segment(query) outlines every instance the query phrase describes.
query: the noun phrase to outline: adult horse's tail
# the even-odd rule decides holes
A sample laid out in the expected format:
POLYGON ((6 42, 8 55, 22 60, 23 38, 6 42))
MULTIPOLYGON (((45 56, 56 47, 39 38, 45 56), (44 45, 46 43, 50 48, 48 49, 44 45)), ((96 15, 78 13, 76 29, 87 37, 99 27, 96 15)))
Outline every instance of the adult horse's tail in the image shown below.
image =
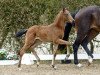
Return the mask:
POLYGON ((27 32, 27 29, 23 29, 19 31, 15 34, 16 37, 20 37, 27 32))

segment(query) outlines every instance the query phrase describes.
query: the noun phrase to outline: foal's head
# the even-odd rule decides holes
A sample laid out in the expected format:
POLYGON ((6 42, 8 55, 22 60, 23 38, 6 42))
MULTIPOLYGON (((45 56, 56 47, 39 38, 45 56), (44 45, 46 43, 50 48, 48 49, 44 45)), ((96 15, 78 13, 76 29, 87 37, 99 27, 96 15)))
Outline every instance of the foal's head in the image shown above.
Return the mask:
POLYGON ((74 20, 69 11, 65 8, 63 8, 63 10, 61 12, 65 21, 69 23, 72 23, 74 20))

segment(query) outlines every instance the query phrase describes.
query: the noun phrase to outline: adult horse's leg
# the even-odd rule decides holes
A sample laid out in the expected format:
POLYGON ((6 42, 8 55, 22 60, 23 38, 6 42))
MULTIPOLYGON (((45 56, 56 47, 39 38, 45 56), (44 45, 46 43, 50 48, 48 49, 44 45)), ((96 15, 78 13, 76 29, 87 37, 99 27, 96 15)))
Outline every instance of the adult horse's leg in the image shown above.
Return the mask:
POLYGON ((78 62, 77 52, 79 47, 83 40, 86 36, 90 28, 91 22, 91 21, 88 17, 87 19, 83 17, 84 18, 78 17, 76 14, 75 21, 75 26, 77 30, 77 36, 75 41, 73 45, 74 55, 74 64, 75 64, 79 67, 81 67, 83 65, 78 62), (87 20, 88 19, 90 20, 87 20))
POLYGON ((78 66, 79 67, 81 67, 81 63, 80 65, 78 61, 77 53, 80 43, 79 44, 77 39, 76 39, 73 45, 74 55, 74 64, 78 66))
POLYGON ((99 34, 99 32, 95 30, 91 29, 87 35, 84 39, 81 44, 85 50, 89 57, 88 60, 90 65, 91 62, 92 64, 93 59, 93 55, 92 54, 87 46, 88 43, 99 34))
POLYGON ((56 69, 55 63, 53 62, 55 62, 55 58, 57 53, 58 44, 54 44, 53 50, 53 54, 52 65, 53 68, 56 69))
POLYGON ((79 30, 77 33, 77 37, 73 45, 74 55, 74 64, 78 66, 79 67, 80 67, 82 66, 83 65, 78 62, 77 52, 79 47, 81 43, 85 37, 86 36, 86 32, 83 32, 79 30))

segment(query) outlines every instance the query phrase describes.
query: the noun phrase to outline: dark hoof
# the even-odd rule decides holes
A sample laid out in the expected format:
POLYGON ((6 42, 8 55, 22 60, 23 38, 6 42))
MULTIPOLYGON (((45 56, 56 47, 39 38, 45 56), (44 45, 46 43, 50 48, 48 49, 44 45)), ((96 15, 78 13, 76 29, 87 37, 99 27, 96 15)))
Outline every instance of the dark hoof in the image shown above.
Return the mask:
POLYGON ((39 67, 39 65, 36 66, 39 67))
POLYGON ((88 66, 92 65, 90 64, 92 63, 88 62, 88 66))
POLYGON ((91 55, 92 58, 95 58, 93 57, 95 56, 91 55))
POLYGON ((52 66, 52 67, 55 71, 57 68, 57 67, 53 65, 52 66))
POLYGON ((70 64, 71 62, 71 60, 62 60, 61 63, 64 64, 70 64))

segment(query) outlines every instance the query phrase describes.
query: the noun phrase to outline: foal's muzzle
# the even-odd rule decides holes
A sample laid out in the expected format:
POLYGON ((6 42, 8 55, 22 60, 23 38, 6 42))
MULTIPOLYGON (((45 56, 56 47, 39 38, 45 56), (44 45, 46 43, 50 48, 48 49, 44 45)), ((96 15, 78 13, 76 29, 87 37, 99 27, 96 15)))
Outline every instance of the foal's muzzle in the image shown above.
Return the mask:
POLYGON ((70 23, 74 23, 75 21, 73 18, 69 20, 70 23))

